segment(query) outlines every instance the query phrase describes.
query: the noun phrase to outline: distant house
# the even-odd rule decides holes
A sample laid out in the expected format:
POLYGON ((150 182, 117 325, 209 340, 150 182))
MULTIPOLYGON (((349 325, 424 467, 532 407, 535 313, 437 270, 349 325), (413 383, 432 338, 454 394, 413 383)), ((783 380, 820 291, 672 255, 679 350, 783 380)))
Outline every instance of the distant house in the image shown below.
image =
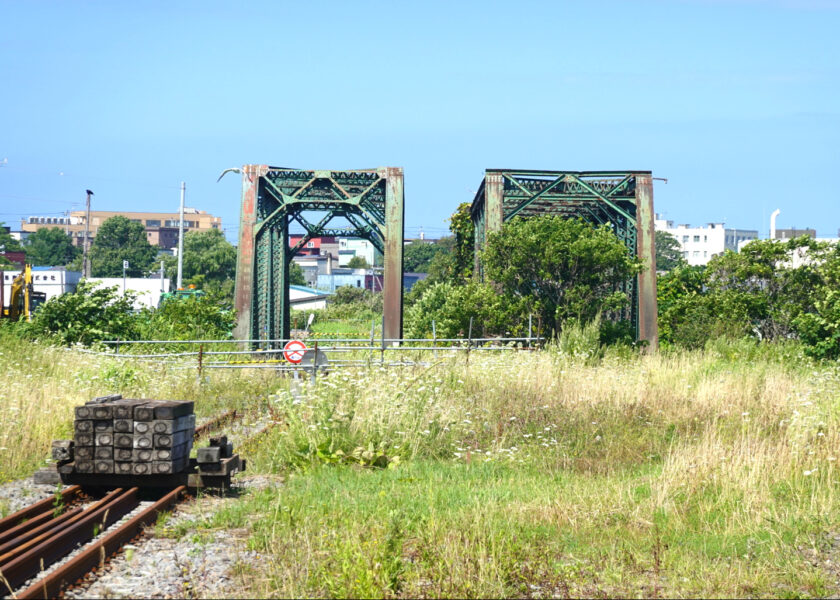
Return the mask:
POLYGON ((289 299, 291 310, 313 310, 322 309, 326 307, 327 300, 332 293, 297 285, 290 285, 289 299))

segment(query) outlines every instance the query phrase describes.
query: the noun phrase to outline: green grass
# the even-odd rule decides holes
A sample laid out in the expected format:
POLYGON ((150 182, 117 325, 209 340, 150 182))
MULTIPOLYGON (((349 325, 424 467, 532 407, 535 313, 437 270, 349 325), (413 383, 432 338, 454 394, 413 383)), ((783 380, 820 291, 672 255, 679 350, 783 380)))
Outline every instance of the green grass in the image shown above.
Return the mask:
POLYGON ((162 533, 204 540, 209 529, 231 526, 249 531, 248 545, 263 559, 241 570, 246 595, 271 597, 706 596, 817 596, 837 594, 839 498, 840 368, 803 359, 795 344, 710 343, 704 351, 636 355, 624 349, 593 354, 554 347, 542 352, 449 354, 443 351, 429 367, 340 369, 292 391, 290 380, 264 371, 211 371, 198 383, 195 372, 86 356, 0 336, 0 364, 9 378, 1 400, 0 442, 5 476, 20 476, 43 460, 51 439, 68 433, 73 404, 104 392, 196 400, 200 415, 231 407, 257 414, 271 413, 280 423, 252 444, 236 448, 249 462, 249 474, 273 475, 276 486, 248 493, 193 527, 160 525, 162 533))

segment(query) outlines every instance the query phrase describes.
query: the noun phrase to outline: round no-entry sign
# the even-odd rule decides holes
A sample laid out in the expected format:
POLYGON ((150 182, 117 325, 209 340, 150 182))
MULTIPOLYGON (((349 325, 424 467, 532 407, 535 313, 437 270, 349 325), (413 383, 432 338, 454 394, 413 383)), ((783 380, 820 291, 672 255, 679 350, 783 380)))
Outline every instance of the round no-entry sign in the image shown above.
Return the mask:
POLYGON ((294 364, 300 363, 307 349, 306 345, 302 341, 296 340, 291 340, 285 344, 283 351, 284 356, 287 361, 294 364))

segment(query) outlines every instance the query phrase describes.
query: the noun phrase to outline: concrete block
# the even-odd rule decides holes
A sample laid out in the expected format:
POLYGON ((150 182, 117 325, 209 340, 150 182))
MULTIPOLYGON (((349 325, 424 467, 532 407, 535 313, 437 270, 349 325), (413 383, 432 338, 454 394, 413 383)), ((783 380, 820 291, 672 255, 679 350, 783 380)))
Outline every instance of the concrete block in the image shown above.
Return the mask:
POLYGON ((126 433, 118 433, 114 435, 114 446, 118 448, 129 448, 129 449, 134 447, 134 435, 126 433))
POLYGON ((134 421, 131 419, 114 419, 114 431, 124 433, 133 433, 134 428, 133 427, 134 421))
POLYGON ((114 460, 96 460, 94 463, 94 472, 98 474, 110 474, 114 473, 114 460))
POLYGON ((114 433, 99 433, 95 435, 95 446, 113 446, 114 442, 114 433))
POLYGON ((195 423, 195 414, 188 414, 172 420, 156 420, 152 422, 152 429, 154 434, 170 434, 179 431, 190 429, 194 429, 195 423))
POLYGON ((94 458, 97 460, 114 460, 114 450, 113 446, 101 446, 94 448, 94 458))
POLYGON ((151 462, 154 458, 154 451, 148 448, 144 449, 137 448, 132 450, 132 462, 151 462))
POLYGON ((133 436, 133 448, 150 449, 153 447, 153 436, 150 434, 139 434, 135 433, 133 436))
POLYGON ((152 421, 133 421, 133 432, 139 434, 143 434, 152 433, 152 421))
POLYGON ((171 434, 154 435, 154 448, 172 448, 182 444, 193 437, 193 432, 190 430, 184 430, 171 434))

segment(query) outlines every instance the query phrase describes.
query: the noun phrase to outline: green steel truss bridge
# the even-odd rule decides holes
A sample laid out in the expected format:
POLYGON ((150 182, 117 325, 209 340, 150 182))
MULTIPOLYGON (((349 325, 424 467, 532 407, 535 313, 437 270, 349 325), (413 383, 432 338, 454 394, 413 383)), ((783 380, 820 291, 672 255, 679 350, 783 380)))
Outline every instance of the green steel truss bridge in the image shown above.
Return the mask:
POLYGON ((518 216, 525 218, 540 215, 557 215, 567 218, 582 218, 595 224, 609 223, 618 237, 626 244, 628 251, 643 260, 646 269, 633 281, 628 282, 627 290, 631 297, 631 304, 627 315, 636 327, 637 339, 646 340, 654 347, 658 343, 652 176, 651 171, 612 171, 594 172, 488 169, 472 203, 471 216, 475 227, 476 273, 481 276, 480 251, 484 246, 488 233, 501 230, 502 224, 518 216))
POLYGON ((242 169, 242 196, 235 296, 235 303, 238 319, 235 336, 240 339, 266 339, 281 340, 290 338, 289 268, 292 258, 312 237, 329 236, 359 237, 370 241, 384 256, 384 334, 387 339, 402 338, 404 203, 402 169, 393 167, 342 171, 289 169, 262 165, 244 165, 242 169), (294 247, 290 247, 289 226, 294 222, 306 233, 294 247), (329 226, 337 219, 347 223, 341 227, 329 226))

